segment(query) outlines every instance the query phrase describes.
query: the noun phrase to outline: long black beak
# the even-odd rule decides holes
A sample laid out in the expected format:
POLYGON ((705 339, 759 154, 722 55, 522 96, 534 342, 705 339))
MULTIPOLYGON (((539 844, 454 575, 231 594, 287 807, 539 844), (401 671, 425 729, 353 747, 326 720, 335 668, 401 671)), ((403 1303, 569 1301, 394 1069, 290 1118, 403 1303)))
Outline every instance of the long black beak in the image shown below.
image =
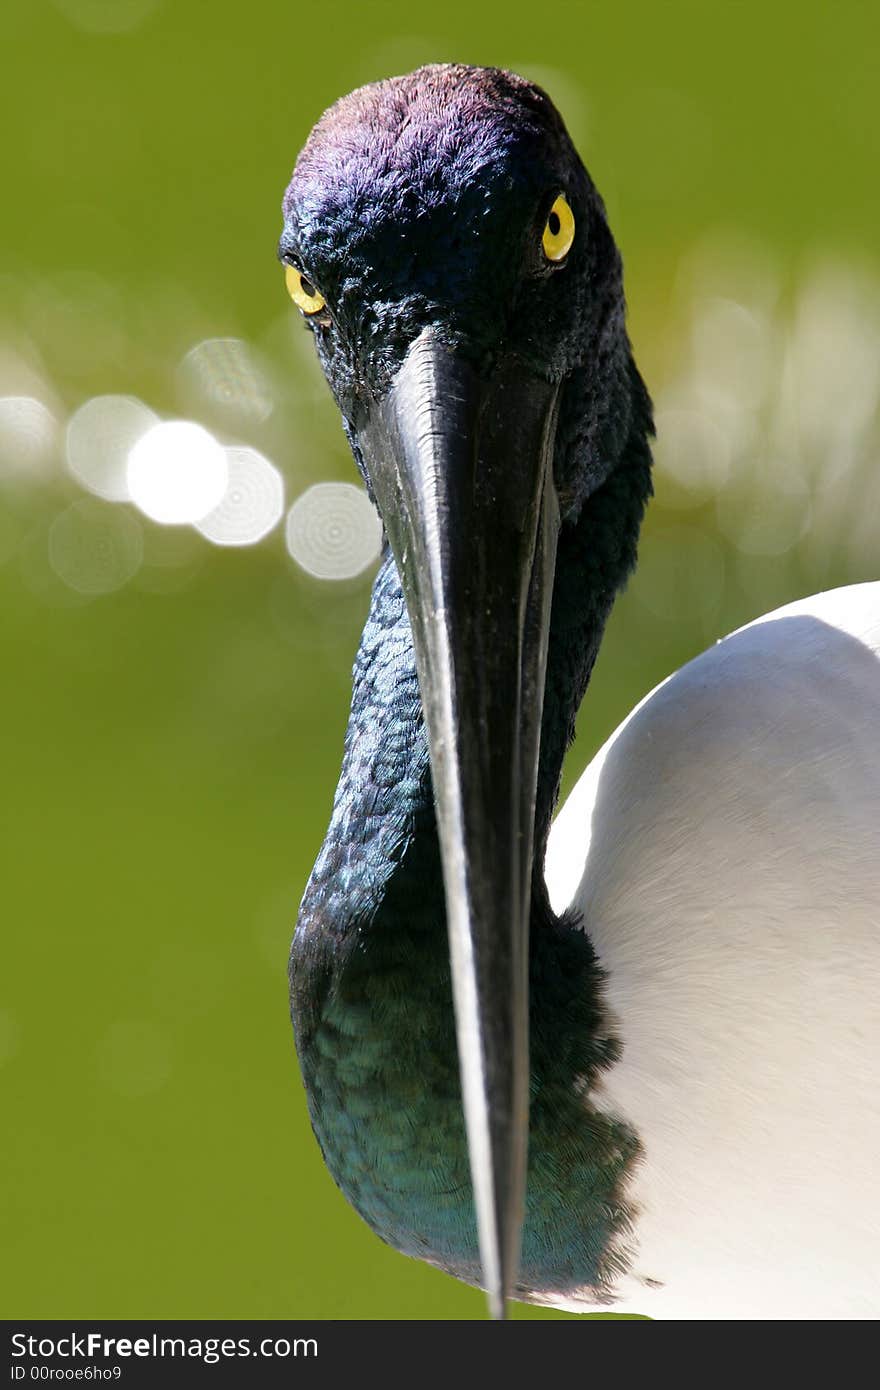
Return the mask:
POLYGON ((444 879, 462 1088, 483 1275, 493 1317, 502 1318, 517 1279, 524 1207, 528 1128, 528 944, 537 770, 558 520, 552 468, 558 390, 512 357, 502 359, 484 379, 441 340, 435 329, 426 329, 413 344, 391 387, 358 430, 358 440, 401 577, 412 629, 430 752, 444 879))

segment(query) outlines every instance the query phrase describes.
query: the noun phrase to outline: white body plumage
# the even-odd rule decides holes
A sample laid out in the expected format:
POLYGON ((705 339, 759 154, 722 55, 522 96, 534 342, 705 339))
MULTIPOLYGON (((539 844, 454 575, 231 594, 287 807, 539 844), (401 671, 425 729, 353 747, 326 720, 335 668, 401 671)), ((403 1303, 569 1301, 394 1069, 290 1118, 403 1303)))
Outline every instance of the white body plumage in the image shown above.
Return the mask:
POLYGON ((624 1049, 594 1101, 628 1120, 645 1151, 629 1193, 638 1210, 634 1234, 635 1262, 616 1308, 662 1318, 755 1319, 871 1318, 880 1315, 880 870, 880 582, 839 589, 782 608, 730 636, 681 669, 643 700, 592 761, 556 820, 547 853, 546 874, 554 909, 578 908, 608 977, 606 999, 624 1049))

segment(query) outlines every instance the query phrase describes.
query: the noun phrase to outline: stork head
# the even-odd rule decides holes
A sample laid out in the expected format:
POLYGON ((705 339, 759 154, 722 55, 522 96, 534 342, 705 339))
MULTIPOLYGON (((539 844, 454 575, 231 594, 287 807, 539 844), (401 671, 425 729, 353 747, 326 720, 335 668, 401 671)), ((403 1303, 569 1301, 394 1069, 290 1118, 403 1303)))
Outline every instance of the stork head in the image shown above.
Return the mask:
POLYGON ((379 510, 398 567, 411 623, 430 753, 443 868, 463 1097, 484 1279, 494 1316, 501 1316, 516 1279, 524 1199, 528 1114, 528 943, 539 744, 557 537, 610 466, 608 439, 612 382, 628 359, 619 258, 598 196, 551 101, 534 85, 499 70, 440 65, 360 89, 328 109, 308 138, 285 197, 280 253, 292 297, 310 330, 361 472, 379 510))

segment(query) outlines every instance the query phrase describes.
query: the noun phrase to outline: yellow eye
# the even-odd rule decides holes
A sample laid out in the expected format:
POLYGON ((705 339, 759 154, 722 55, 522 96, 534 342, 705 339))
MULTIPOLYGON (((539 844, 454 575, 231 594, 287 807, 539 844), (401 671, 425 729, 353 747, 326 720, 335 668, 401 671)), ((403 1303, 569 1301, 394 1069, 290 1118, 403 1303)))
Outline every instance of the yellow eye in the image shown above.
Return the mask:
POLYGON ((555 201, 550 211, 542 236, 542 247, 547 258, 553 262, 559 262, 567 255, 573 243, 575 231, 575 222, 573 213, 564 196, 560 195, 555 201))
POLYGON ((294 266, 288 265, 285 269, 285 280, 288 291, 295 305, 307 316, 313 316, 322 310, 325 306, 326 302, 324 298, 311 282, 294 266))

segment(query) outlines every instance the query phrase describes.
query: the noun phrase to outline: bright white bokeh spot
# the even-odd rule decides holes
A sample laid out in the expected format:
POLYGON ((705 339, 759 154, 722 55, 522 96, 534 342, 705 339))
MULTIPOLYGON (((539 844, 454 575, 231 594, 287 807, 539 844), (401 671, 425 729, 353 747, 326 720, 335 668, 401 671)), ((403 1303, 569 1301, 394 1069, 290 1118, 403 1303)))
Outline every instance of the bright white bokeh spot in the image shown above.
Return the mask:
POLYGON ((289 553, 302 569, 318 579, 341 580, 357 576, 377 560, 381 548, 382 526, 377 514, 364 490, 348 483, 325 483, 312 486, 292 505, 287 519, 286 536, 289 553))
POLYGON ((84 499, 73 504, 57 516, 49 528, 48 553, 51 568, 67 587, 82 595, 93 597, 117 591, 138 571, 143 557, 142 528, 136 517, 126 510, 109 508, 94 501, 84 499))
POLYGON ((66 440, 66 456, 69 469, 83 486, 105 500, 124 501, 129 499, 127 472, 128 455, 141 437, 159 423, 157 415, 135 397, 107 395, 88 400, 74 413, 68 424, 66 440))
POLYGON ((127 482, 130 497, 145 515, 163 524, 182 524, 199 522, 220 503, 227 489, 228 471, 226 452, 207 430, 195 423, 184 421, 171 421, 157 424, 138 440, 128 457, 127 482))
POLYGON ((54 415, 43 402, 32 396, 2 396, 0 400, 0 476, 25 479, 46 473, 54 458, 58 444, 59 427, 54 415))
POLYGON ((281 473, 260 453, 251 447, 228 447, 226 451, 228 481, 225 494, 219 505, 197 523, 198 531, 215 544, 226 546, 244 546, 256 543, 271 531, 282 518, 284 507, 284 487, 281 473))
POLYGON ((255 359, 252 349, 243 340, 235 338, 212 338, 201 342, 191 349, 181 364, 181 374, 186 384, 194 388, 202 399, 219 409, 255 422, 263 421, 272 413, 273 401, 265 375, 255 359))

